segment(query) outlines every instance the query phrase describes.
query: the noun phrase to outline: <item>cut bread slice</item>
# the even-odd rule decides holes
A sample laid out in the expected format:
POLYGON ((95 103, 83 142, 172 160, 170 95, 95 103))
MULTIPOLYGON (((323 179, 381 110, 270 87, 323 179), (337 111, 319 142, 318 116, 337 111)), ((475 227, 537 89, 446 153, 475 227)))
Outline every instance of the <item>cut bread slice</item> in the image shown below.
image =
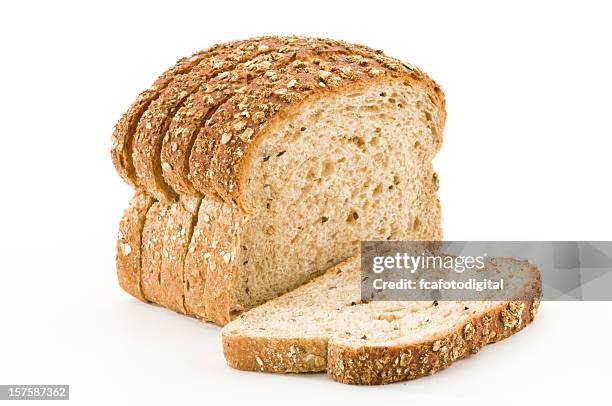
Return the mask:
POLYGON ((316 372, 326 370, 333 379, 350 384, 383 384, 425 376, 447 367, 454 361, 476 352, 484 345, 501 340, 520 330, 533 320, 539 304, 541 285, 539 270, 528 263, 506 258, 492 258, 487 261, 487 268, 511 280, 510 287, 517 300, 509 301, 485 301, 395 302, 385 301, 362 303, 360 287, 360 259, 356 258, 332 268, 322 276, 291 292, 245 313, 223 328, 222 337, 225 356, 230 367, 245 370, 283 373, 316 372))
POLYGON ((166 224, 162 234, 163 244, 160 280, 161 298, 160 304, 180 313, 186 314, 185 303, 184 272, 185 260, 201 200, 200 198, 183 195, 181 201, 174 203, 170 206, 166 220, 166 224))
POLYGON ((116 266, 118 279, 120 287, 133 296, 143 301, 145 301, 140 282, 141 278, 141 262, 142 258, 141 245, 141 238, 147 212, 155 200, 146 193, 139 190, 131 200, 129 206, 125 210, 119 225, 119 229, 116 248, 116 266))
POLYGON ((229 320, 228 305, 231 301, 232 292, 225 283, 219 283, 224 277, 228 278, 232 276, 228 271, 235 258, 239 222, 236 217, 237 213, 232 207, 214 195, 203 198, 200 206, 197 221, 185 261, 185 307, 188 314, 193 315, 199 318, 213 321, 219 324, 223 324, 229 320))
POLYGON ((142 234, 142 242, 141 285, 144 298, 148 301, 159 304, 163 304, 163 299, 164 295, 162 291, 161 277, 163 246, 167 217, 170 207, 171 206, 155 201, 147 213, 142 234))

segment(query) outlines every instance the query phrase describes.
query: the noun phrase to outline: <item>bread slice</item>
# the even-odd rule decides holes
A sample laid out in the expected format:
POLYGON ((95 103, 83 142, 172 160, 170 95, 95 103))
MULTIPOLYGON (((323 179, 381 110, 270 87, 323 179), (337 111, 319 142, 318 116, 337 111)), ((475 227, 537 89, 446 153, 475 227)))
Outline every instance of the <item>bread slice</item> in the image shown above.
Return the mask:
POLYGON ((228 309, 232 292, 225 284, 215 283, 223 278, 229 267, 234 261, 238 243, 237 236, 240 222, 236 217, 237 213, 231 206, 214 196, 210 196, 202 199, 194 231, 185 260, 185 306, 187 313, 202 319, 214 321, 219 324, 223 324, 228 321, 230 317, 228 309))
POLYGON ((118 279, 120 287, 133 296, 143 301, 145 301, 140 282, 141 278, 141 262, 142 258, 141 247, 141 238, 147 212, 155 200, 145 192, 138 191, 131 200, 123 215, 119 225, 119 229, 116 247, 116 266, 118 279))
POLYGON ((185 260, 201 202, 200 198, 183 195, 180 202, 173 203, 168 210, 165 227, 162 234, 163 244, 160 280, 161 299, 158 303, 180 313, 186 314, 185 303, 184 270, 185 260))
POLYGON ((148 301, 159 304, 163 304, 163 298, 161 274, 162 264, 162 256, 164 253, 164 239, 166 224, 170 206, 157 201, 155 201, 147 213, 142 234, 142 242, 141 285, 144 298, 148 301))
POLYGON ((447 367, 454 361, 477 352, 484 345, 501 340, 520 330, 533 320, 538 307, 541 294, 541 282, 538 270, 528 263, 506 258, 493 258, 487 261, 487 267, 510 280, 510 288, 517 299, 513 301, 429 302, 393 302, 385 301, 362 303, 360 295, 360 259, 356 258, 330 269, 326 274, 287 294, 249 311, 224 327, 222 331, 224 353, 229 366, 244 370, 287 373, 327 371, 328 375, 341 382, 355 384, 383 384, 425 376, 447 367))

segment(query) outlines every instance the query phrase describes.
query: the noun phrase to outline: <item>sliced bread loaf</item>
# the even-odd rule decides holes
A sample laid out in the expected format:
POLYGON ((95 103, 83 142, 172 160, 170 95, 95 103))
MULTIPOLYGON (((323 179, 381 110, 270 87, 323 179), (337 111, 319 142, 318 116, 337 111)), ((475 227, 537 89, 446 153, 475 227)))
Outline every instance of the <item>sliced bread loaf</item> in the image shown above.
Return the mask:
MULTIPOLYGON (((131 153, 138 184, 163 203, 187 194, 202 197, 198 223, 204 218, 216 218, 210 225, 196 224, 184 267, 185 310, 223 325, 237 314, 291 290, 354 254, 361 240, 441 240, 440 207, 436 192, 439 184, 431 163, 441 144, 446 113, 444 97, 438 86, 419 70, 367 47, 331 40, 291 37, 271 37, 244 41, 248 54, 230 51, 236 44, 220 47, 211 61, 203 61, 167 84, 143 114, 129 113, 129 122, 138 121, 137 128, 122 132, 125 139, 135 138, 131 153)), ((153 262, 146 262, 144 285, 152 286, 153 262)))
POLYGON ((538 308, 541 291, 541 282, 538 270, 526 262, 505 258, 489 259, 486 267, 509 280, 510 287, 517 300, 513 301, 427 302, 393 302, 385 301, 362 303, 360 287, 360 260, 356 258, 330 269, 326 274, 291 292, 245 313, 222 329, 224 354, 230 366, 244 370, 287 373, 326 371, 332 378, 345 383, 358 384, 382 384, 421 377, 447 367, 454 361, 476 352, 484 345, 501 340, 520 330, 532 321, 538 308))

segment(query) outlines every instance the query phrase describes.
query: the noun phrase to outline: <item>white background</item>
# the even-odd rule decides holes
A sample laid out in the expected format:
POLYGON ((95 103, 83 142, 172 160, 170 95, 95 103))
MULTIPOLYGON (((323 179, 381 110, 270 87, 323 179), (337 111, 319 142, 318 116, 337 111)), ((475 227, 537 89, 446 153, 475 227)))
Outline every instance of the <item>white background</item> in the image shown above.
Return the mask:
POLYGON ((239 1, 128 4, 124 2, 3 2, 0 6, 0 86, 2 200, 0 307, 0 384, 70 384, 72 403, 131 404, 310 403, 345 401, 353 403, 389 401, 466 404, 607 401, 611 375, 612 303, 544 303, 535 323, 517 336, 484 349, 481 353, 433 376, 410 382, 371 388, 347 386, 329 380, 325 375, 282 376, 234 371, 226 366, 220 349, 219 328, 132 299, 118 288, 115 278, 114 247, 118 220, 132 193, 114 172, 108 152, 113 125, 136 96, 178 58, 217 42, 264 34, 299 34, 339 38, 376 47, 419 66, 439 82, 447 95, 448 120, 443 148, 435 163, 440 173, 445 239, 560 240, 612 240, 610 111, 612 106, 611 10, 602 2, 494 2, 314 1, 239 1))

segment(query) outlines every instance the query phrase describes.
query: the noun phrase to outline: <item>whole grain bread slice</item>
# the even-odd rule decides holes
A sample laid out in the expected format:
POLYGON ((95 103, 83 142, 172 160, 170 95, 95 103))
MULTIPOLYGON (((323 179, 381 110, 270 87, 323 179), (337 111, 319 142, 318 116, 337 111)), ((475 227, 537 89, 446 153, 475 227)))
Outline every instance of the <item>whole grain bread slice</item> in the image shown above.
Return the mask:
POLYGON ((141 300, 145 301, 140 282, 141 278, 141 262, 142 258, 141 245, 141 238, 147 212, 155 200, 145 192, 138 190, 125 210, 119 225, 119 229, 116 247, 116 266, 118 279, 120 287, 128 293, 141 300))
POLYGON ((284 373, 315 372, 327 370, 329 376, 341 382, 353 384, 383 384, 426 376, 447 367, 453 362, 476 352, 484 345, 501 340, 519 331, 533 320, 539 305, 541 286, 539 271, 529 263, 507 258, 493 258, 487 261, 487 268, 512 279, 510 288, 517 299, 510 301, 480 301, 400 302, 380 301, 365 303, 361 301, 360 283, 361 278, 359 257, 330 269, 326 274, 293 291, 245 313, 223 328, 222 335, 224 353, 230 367, 245 370, 284 373))
POLYGON ((222 312, 230 301, 231 291, 215 283, 217 279, 212 276, 219 274, 229 278, 231 274, 227 272, 229 265, 234 259, 238 243, 236 232, 240 222, 236 219, 237 212, 229 205, 213 194, 202 199, 192 238, 185 261, 185 305, 187 313, 202 319, 209 320, 219 323, 224 323, 229 317, 222 312))
POLYGON ((183 195, 180 201, 172 204, 169 208, 165 227, 162 234, 163 244, 160 280, 160 290, 161 296, 159 304, 177 312, 185 314, 184 268, 185 259, 192 236, 194 225, 196 220, 201 199, 193 196, 183 195))
POLYGON ((162 260, 162 256, 164 252, 164 235, 170 206, 157 201, 155 201, 147 213, 142 234, 142 253, 141 284, 143 295, 146 300, 154 303, 161 304, 163 296, 161 278, 162 260))

